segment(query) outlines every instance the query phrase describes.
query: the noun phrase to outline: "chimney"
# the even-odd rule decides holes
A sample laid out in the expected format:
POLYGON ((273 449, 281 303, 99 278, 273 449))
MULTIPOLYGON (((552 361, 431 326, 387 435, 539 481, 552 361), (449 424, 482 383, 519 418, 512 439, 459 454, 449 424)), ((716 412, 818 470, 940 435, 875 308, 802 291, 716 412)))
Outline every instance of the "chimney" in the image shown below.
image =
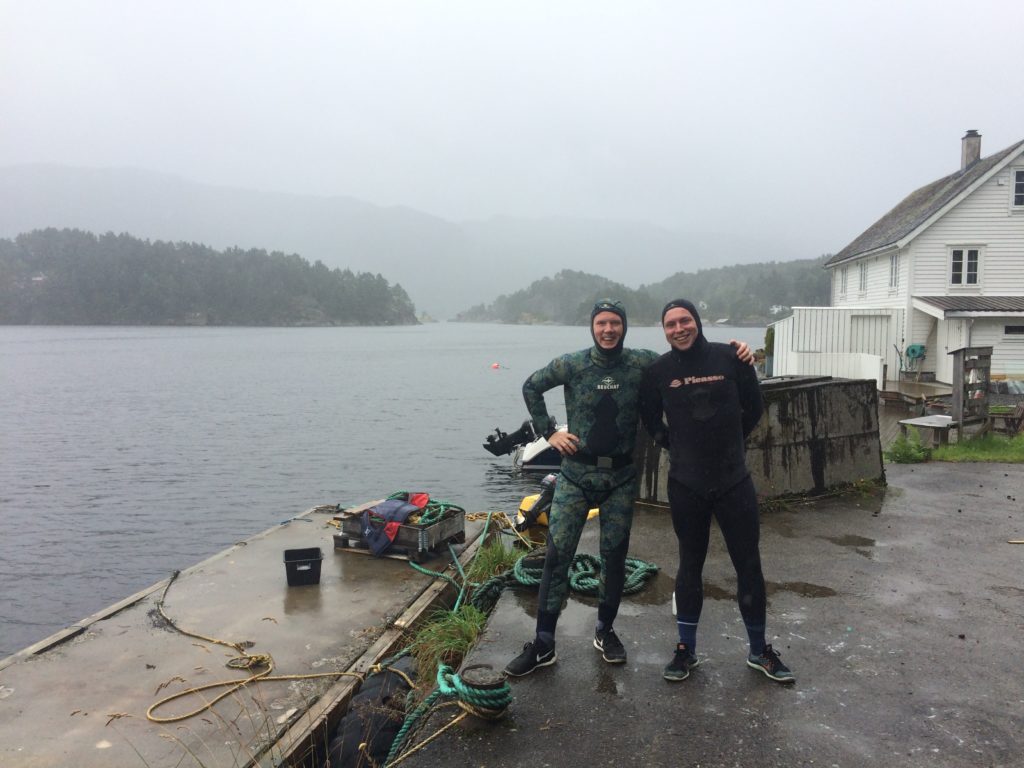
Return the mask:
POLYGON ((962 140, 961 171, 965 170, 980 159, 981 143, 981 135, 975 130, 968 130, 962 140))

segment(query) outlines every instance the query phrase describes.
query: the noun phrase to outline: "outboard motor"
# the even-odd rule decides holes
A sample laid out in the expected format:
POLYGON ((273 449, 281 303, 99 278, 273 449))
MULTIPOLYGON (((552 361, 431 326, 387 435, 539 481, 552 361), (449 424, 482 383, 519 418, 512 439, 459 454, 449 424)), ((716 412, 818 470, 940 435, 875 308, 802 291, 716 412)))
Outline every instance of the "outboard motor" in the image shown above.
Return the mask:
POLYGON ((486 450, 496 456, 506 455, 514 451, 518 446, 527 444, 537 439, 530 420, 526 420, 517 431, 510 433, 504 433, 497 427, 493 435, 488 435, 483 446, 486 450))

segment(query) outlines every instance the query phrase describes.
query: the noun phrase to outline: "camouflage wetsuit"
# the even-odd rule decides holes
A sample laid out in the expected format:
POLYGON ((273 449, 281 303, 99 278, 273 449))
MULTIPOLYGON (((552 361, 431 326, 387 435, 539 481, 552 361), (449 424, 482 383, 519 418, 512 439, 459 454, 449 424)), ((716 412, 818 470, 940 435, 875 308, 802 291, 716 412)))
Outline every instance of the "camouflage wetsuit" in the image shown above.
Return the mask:
POLYGON ((538 629, 552 632, 568 590, 568 573, 590 508, 600 506, 600 551, 602 563, 598 620, 610 628, 617 612, 622 593, 636 488, 636 471, 632 462, 639 415, 639 387, 644 369, 658 356, 649 350, 620 349, 607 351, 596 346, 561 356, 530 376, 523 386, 524 399, 535 426, 548 437, 551 433, 543 392, 563 385, 569 432, 581 438, 577 454, 563 457, 550 515, 546 557, 538 604, 538 629))

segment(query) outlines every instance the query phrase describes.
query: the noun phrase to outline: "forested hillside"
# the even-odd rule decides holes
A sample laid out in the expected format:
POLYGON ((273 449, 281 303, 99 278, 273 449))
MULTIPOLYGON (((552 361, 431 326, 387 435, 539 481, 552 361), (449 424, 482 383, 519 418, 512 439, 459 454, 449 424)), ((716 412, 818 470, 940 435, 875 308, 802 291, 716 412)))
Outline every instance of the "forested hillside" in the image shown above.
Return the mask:
POLYGON ((99 236, 79 230, 47 228, 0 241, 0 324, 243 325, 377 325, 416 324, 414 305, 400 285, 391 286, 382 276, 328 268, 320 262, 312 264, 297 255, 238 249, 218 251, 196 243, 151 242, 126 235, 107 234, 99 236))
POLYGON ((500 297, 489 305, 478 305, 460 314, 457 319, 470 322, 586 324, 595 298, 612 297, 622 300, 633 323, 652 324, 659 321, 661 307, 672 298, 688 298, 701 306, 704 317, 711 320, 728 318, 731 324, 763 324, 787 315, 791 306, 823 306, 829 302, 829 276, 822 266, 829 254, 817 259, 744 265, 704 270, 693 273, 677 273, 661 282, 633 289, 598 276, 566 270, 533 283, 526 289, 500 297))

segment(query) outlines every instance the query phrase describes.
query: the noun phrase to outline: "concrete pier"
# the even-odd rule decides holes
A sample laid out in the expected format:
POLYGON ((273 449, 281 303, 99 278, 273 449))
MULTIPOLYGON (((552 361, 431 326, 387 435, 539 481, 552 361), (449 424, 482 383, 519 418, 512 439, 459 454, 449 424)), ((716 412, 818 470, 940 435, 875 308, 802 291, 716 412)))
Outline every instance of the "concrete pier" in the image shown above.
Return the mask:
MULTIPOLYGON (((1024 762, 1024 686, 1017 668, 1024 620, 1024 545, 1009 543, 1024 538, 1024 466, 932 463, 888 466, 889 485, 881 499, 854 495, 762 515, 761 550, 769 596, 767 636, 797 676, 796 685, 781 686, 746 666, 747 640, 734 597, 735 575, 716 528, 705 571, 705 600, 696 647, 702 664, 685 681, 670 683, 661 677, 677 640, 671 601, 677 557, 675 538, 666 512, 649 508, 638 510, 629 553, 663 567, 647 589, 624 600, 615 627, 629 654, 627 664, 607 665, 592 644, 596 607, 594 599, 571 597, 558 625, 556 664, 512 681, 515 701, 500 723, 466 720, 402 764, 411 768, 442 765, 447 768, 632 765, 701 768, 835 766, 844 768, 1021 766, 1024 762)), ((536 591, 517 588, 503 593, 482 641, 466 662, 502 668, 533 635, 536 591)), ((588 523, 580 551, 596 552, 598 527, 588 523)), ((421 731, 424 739, 454 715, 440 711, 421 731)))
MULTIPOLYGON (((167 582, 162 582, 24 651, 0 661, 0 766, 7 768, 131 768, 188 765, 226 766, 277 765, 308 749, 312 739, 321 738, 328 715, 352 693, 358 682, 354 677, 335 676, 254 683, 236 691, 209 710, 183 721, 161 724, 147 721, 147 708, 170 694, 216 681, 244 679, 252 673, 224 666, 238 651, 175 631, 156 609, 167 582)), ((373 663, 405 645, 411 624, 439 598, 446 584, 412 569, 407 562, 333 550, 332 508, 312 511, 242 542, 220 554, 182 572, 167 592, 163 611, 181 630, 242 645, 247 653, 272 655, 275 675, 310 675, 343 671, 365 672, 373 663), (324 551, 319 585, 288 587, 283 551, 319 547, 324 551)), ((200 707, 225 689, 212 689, 168 705, 153 714, 167 718, 200 707)), ((448 555, 426 562, 426 567, 442 570, 451 560, 448 555)), ((471 555, 476 543, 469 544, 463 556, 471 555)))

